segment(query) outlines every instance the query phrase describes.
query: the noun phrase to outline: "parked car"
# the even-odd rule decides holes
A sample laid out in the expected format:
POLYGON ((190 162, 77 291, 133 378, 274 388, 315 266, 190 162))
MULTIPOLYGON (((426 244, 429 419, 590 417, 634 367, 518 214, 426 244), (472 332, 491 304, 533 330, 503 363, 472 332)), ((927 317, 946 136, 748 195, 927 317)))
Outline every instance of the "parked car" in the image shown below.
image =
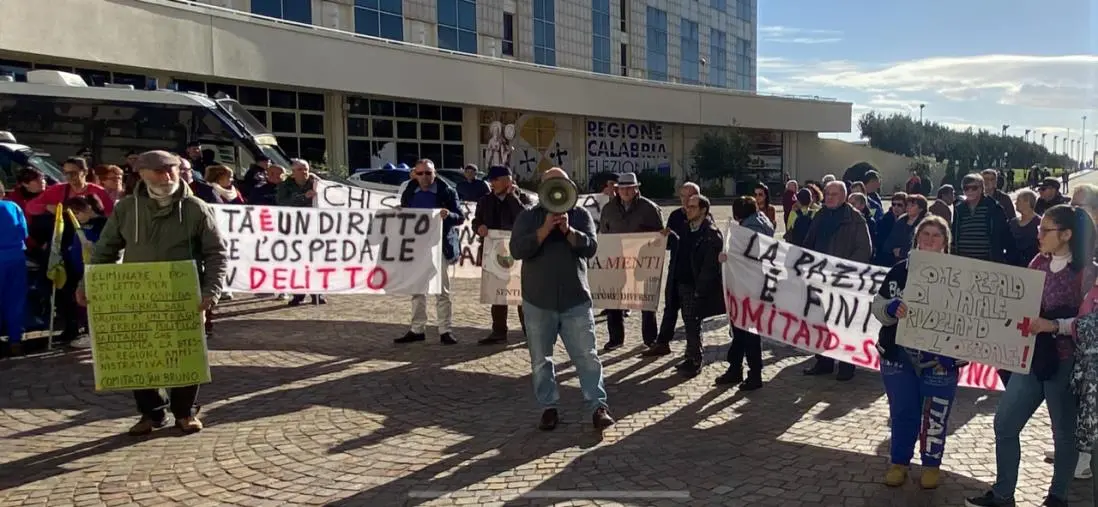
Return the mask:
POLYGON ((0 180, 7 189, 14 188, 17 172, 23 168, 28 167, 36 169, 44 175, 49 185, 65 181, 62 169, 56 162, 51 159, 49 154, 34 149, 28 146, 17 143, 13 135, 4 131, 0 131, 0 180))

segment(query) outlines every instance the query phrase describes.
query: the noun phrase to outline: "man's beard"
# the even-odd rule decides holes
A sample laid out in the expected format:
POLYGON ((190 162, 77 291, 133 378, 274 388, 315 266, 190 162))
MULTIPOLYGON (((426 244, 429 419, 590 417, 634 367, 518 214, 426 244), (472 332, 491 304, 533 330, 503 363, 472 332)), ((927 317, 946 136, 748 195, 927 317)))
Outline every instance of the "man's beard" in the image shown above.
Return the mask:
POLYGON ((147 183, 151 195, 159 197, 167 197, 173 195, 180 187, 180 181, 178 179, 168 183, 147 183))

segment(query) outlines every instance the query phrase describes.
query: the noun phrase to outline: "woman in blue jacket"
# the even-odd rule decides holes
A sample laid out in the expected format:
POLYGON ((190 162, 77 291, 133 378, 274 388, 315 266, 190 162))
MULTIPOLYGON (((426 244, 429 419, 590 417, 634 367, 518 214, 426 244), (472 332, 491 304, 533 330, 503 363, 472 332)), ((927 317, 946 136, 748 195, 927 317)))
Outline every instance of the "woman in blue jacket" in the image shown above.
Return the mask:
MULTIPOLYGON (((959 379, 958 369, 964 364, 953 358, 907 348, 896 344, 897 320, 906 317, 907 308, 901 296, 907 279, 908 263, 906 259, 891 268, 871 306, 872 312, 882 324, 877 345, 881 358, 881 373, 889 404, 891 421, 891 462, 884 481, 889 487, 899 487, 906 483, 916 441, 921 442, 921 462, 924 469, 920 482, 924 489, 935 489, 940 483, 940 466, 944 449, 948 421, 959 379)), ((915 248, 919 250, 947 253, 950 242, 950 227, 941 217, 927 216, 916 226, 914 236, 915 248)))
MULTIPOLYGON (((0 199, 0 298, 3 302, 0 306, 0 335, 8 335, 9 353, 14 356, 22 354, 21 342, 23 331, 25 304, 27 297, 27 273, 26 260, 24 252, 28 229, 26 218, 21 208, 14 202, 0 199)), ((0 195, 3 195, 3 185, 0 183, 0 195)))

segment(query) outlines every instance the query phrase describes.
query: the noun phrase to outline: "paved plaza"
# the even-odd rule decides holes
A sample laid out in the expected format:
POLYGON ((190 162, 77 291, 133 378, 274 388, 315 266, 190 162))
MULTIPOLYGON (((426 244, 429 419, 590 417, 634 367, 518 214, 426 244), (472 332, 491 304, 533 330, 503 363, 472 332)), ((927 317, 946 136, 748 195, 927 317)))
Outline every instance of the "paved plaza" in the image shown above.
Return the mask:
MULTIPOLYGON (((407 297, 330 297, 330 305, 287 308, 284 302, 246 297, 220 305, 216 336, 210 342, 213 382, 201 389, 203 433, 184 437, 169 427, 141 439, 123 435, 136 418, 129 393, 95 393, 88 351, 56 352, 0 362, 0 505, 98 506, 311 505, 369 506, 434 505, 514 505, 962 506, 964 496, 982 492, 994 476, 993 414, 998 395, 963 389, 952 417, 941 488, 930 492, 917 489, 918 467, 906 487, 893 490, 881 485, 888 448, 887 408, 878 374, 864 370, 850 383, 800 375, 809 357, 782 347, 765 351, 765 388, 747 395, 712 386, 722 370, 729 329, 720 322, 706 323, 706 356, 711 363, 698 378, 685 380, 674 374, 675 357, 640 359, 639 312, 630 317, 626 347, 604 356, 610 405, 618 423, 599 438, 584 411, 576 377, 559 345, 563 424, 553 432, 540 432, 530 383, 528 354, 517 331, 507 346, 479 346, 474 342, 488 333, 488 308, 477 303, 478 281, 460 280, 454 282, 457 346, 442 346, 432 328, 425 343, 396 347, 391 341, 406 332, 411 308, 407 297)), ((1039 505, 1053 470, 1042 454, 1052 443, 1048 416, 1043 407, 1025 430, 1018 505, 1039 505)), ((1072 505, 1093 505, 1087 480, 1074 482, 1072 505)), ((606 342, 605 326, 600 318, 599 341, 606 342)))

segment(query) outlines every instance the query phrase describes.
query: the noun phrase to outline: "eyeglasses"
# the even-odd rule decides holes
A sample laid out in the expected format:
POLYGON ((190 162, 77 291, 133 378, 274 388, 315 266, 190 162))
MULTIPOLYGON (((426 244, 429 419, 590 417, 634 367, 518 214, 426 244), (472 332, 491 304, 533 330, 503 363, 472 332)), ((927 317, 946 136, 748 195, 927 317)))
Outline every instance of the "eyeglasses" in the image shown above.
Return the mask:
POLYGON ((964 187, 964 191, 968 192, 969 191, 981 191, 982 187, 978 185, 969 185, 971 186, 966 186, 964 187))
POLYGON ((416 176, 418 176, 432 175, 435 173, 428 171, 416 171, 413 174, 416 176))

